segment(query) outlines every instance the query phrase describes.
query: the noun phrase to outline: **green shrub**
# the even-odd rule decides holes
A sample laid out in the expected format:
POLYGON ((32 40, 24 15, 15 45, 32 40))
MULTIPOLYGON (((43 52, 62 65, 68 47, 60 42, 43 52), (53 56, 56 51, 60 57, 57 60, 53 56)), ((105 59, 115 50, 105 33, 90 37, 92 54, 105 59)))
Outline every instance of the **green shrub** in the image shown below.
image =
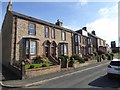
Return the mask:
POLYGON ((91 59, 94 60, 96 60, 98 58, 94 55, 96 54, 93 54, 91 59))
POLYGON ((69 59, 69 56, 65 55, 66 56, 63 56, 66 60, 69 59))
POLYGON ((112 53, 110 53, 111 57, 112 60, 114 56, 114 54, 112 53))
POLYGON ((74 63, 79 62, 79 60, 74 60, 74 63))
POLYGON ((98 56, 98 53, 97 52, 93 52, 94 55, 97 56, 98 56))
MULTIPOLYGON (((76 62, 84 63, 85 62, 84 58, 79 56, 78 54, 74 54, 76 55, 72 55, 71 58, 71 59, 74 58, 74 60, 78 60, 73 62, 76 62)), ((86 59, 87 59, 87 58, 86 57, 86 59)))
POLYGON ((68 63, 72 61, 73 60, 68 59, 67 63, 68 61, 68 63))
POLYGON ((33 63, 32 65, 30 65, 29 69, 35 68, 34 67, 33 63))
POLYGON ((104 61, 106 58, 105 54, 102 54, 101 56, 104 61))
POLYGON ((71 60, 73 57, 74 59, 79 60, 80 56, 77 54, 75 54, 71 56, 71 60))
POLYGON ((82 58, 86 61, 88 61, 88 57, 86 56, 85 56, 82 58))
POLYGON ((30 65, 31 64, 26 64, 25 66, 25 70, 28 69, 29 69, 30 65))
POLYGON ((34 60, 34 63, 37 64, 42 63, 43 62, 41 56, 39 55, 38 54, 34 60))
POLYGON ((44 63, 43 62, 42 67, 46 67, 47 65, 48 64, 44 63))
POLYGON ((60 56, 57 58, 63 60, 61 61, 66 61, 65 57, 64 56, 60 56))
POLYGON ((108 60, 112 60, 112 55, 111 57, 110 53, 106 53, 107 59, 108 60))
POLYGON ((83 57, 79 59, 80 64, 81 63, 85 63, 84 57, 83 57))

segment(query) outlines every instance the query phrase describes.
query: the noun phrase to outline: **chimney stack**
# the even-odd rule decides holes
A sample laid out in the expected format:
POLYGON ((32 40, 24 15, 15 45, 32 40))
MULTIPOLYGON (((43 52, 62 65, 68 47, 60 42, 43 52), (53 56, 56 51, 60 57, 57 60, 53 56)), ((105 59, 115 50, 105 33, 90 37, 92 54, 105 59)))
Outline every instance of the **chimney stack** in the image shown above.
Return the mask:
POLYGON ((96 35, 95 31, 93 30, 91 33, 94 35, 96 35))
POLYGON ((63 22, 62 22, 58 19, 56 23, 57 26, 62 26, 63 22))
POLYGON ((87 31, 87 27, 83 27, 82 29, 86 31, 87 31))
POLYGON ((12 0, 10 0, 7 7, 7 11, 12 11, 12 0))

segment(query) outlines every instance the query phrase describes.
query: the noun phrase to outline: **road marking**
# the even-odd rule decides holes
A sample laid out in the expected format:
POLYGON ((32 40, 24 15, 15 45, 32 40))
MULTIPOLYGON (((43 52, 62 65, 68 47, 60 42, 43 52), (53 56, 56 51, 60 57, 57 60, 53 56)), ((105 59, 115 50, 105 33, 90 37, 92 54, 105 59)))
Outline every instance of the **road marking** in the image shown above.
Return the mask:
POLYGON ((44 82, 53 80, 67 76, 71 75, 85 71, 87 71, 87 70, 95 68, 101 66, 108 64, 109 62, 102 64, 92 67, 78 71, 66 74, 65 75, 57 76, 53 78, 48 79, 41 81, 37 81, 39 82, 31 83, 24 86, 27 87, 38 85, 44 83, 44 82))

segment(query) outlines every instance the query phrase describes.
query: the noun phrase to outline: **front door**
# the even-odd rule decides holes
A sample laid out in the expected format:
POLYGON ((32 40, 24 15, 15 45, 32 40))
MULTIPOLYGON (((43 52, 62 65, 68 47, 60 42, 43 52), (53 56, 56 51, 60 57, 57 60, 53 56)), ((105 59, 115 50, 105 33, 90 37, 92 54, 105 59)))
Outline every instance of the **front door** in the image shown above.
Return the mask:
POLYGON ((51 48, 52 52, 52 56, 55 57, 56 55, 56 50, 55 46, 52 46, 51 48))
POLYGON ((45 53, 46 57, 49 57, 49 46, 45 46, 45 53))

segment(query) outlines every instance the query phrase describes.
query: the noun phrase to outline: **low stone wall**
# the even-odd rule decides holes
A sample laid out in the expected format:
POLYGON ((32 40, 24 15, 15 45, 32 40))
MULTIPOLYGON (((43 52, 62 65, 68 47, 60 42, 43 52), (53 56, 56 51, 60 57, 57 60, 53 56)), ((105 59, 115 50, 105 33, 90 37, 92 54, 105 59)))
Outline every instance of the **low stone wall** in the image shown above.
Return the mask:
POLYGON ((52 66, 39 68, 30 69, 26 70, 25 75, 26 73, 26 78, 30 78, 36 76, 47 74, 57 72, 59 72, 61 69, 60 65, 54 65, 56 66, 52 66))
POLYGON ((77 62, 73 64, 73 67, 76 68, 88 65, 89 63, 90 62, 81 63, 77 62))
POLYGON ((67 68, 68 64, 67 61, 61 61, 61 68, 67 68))

